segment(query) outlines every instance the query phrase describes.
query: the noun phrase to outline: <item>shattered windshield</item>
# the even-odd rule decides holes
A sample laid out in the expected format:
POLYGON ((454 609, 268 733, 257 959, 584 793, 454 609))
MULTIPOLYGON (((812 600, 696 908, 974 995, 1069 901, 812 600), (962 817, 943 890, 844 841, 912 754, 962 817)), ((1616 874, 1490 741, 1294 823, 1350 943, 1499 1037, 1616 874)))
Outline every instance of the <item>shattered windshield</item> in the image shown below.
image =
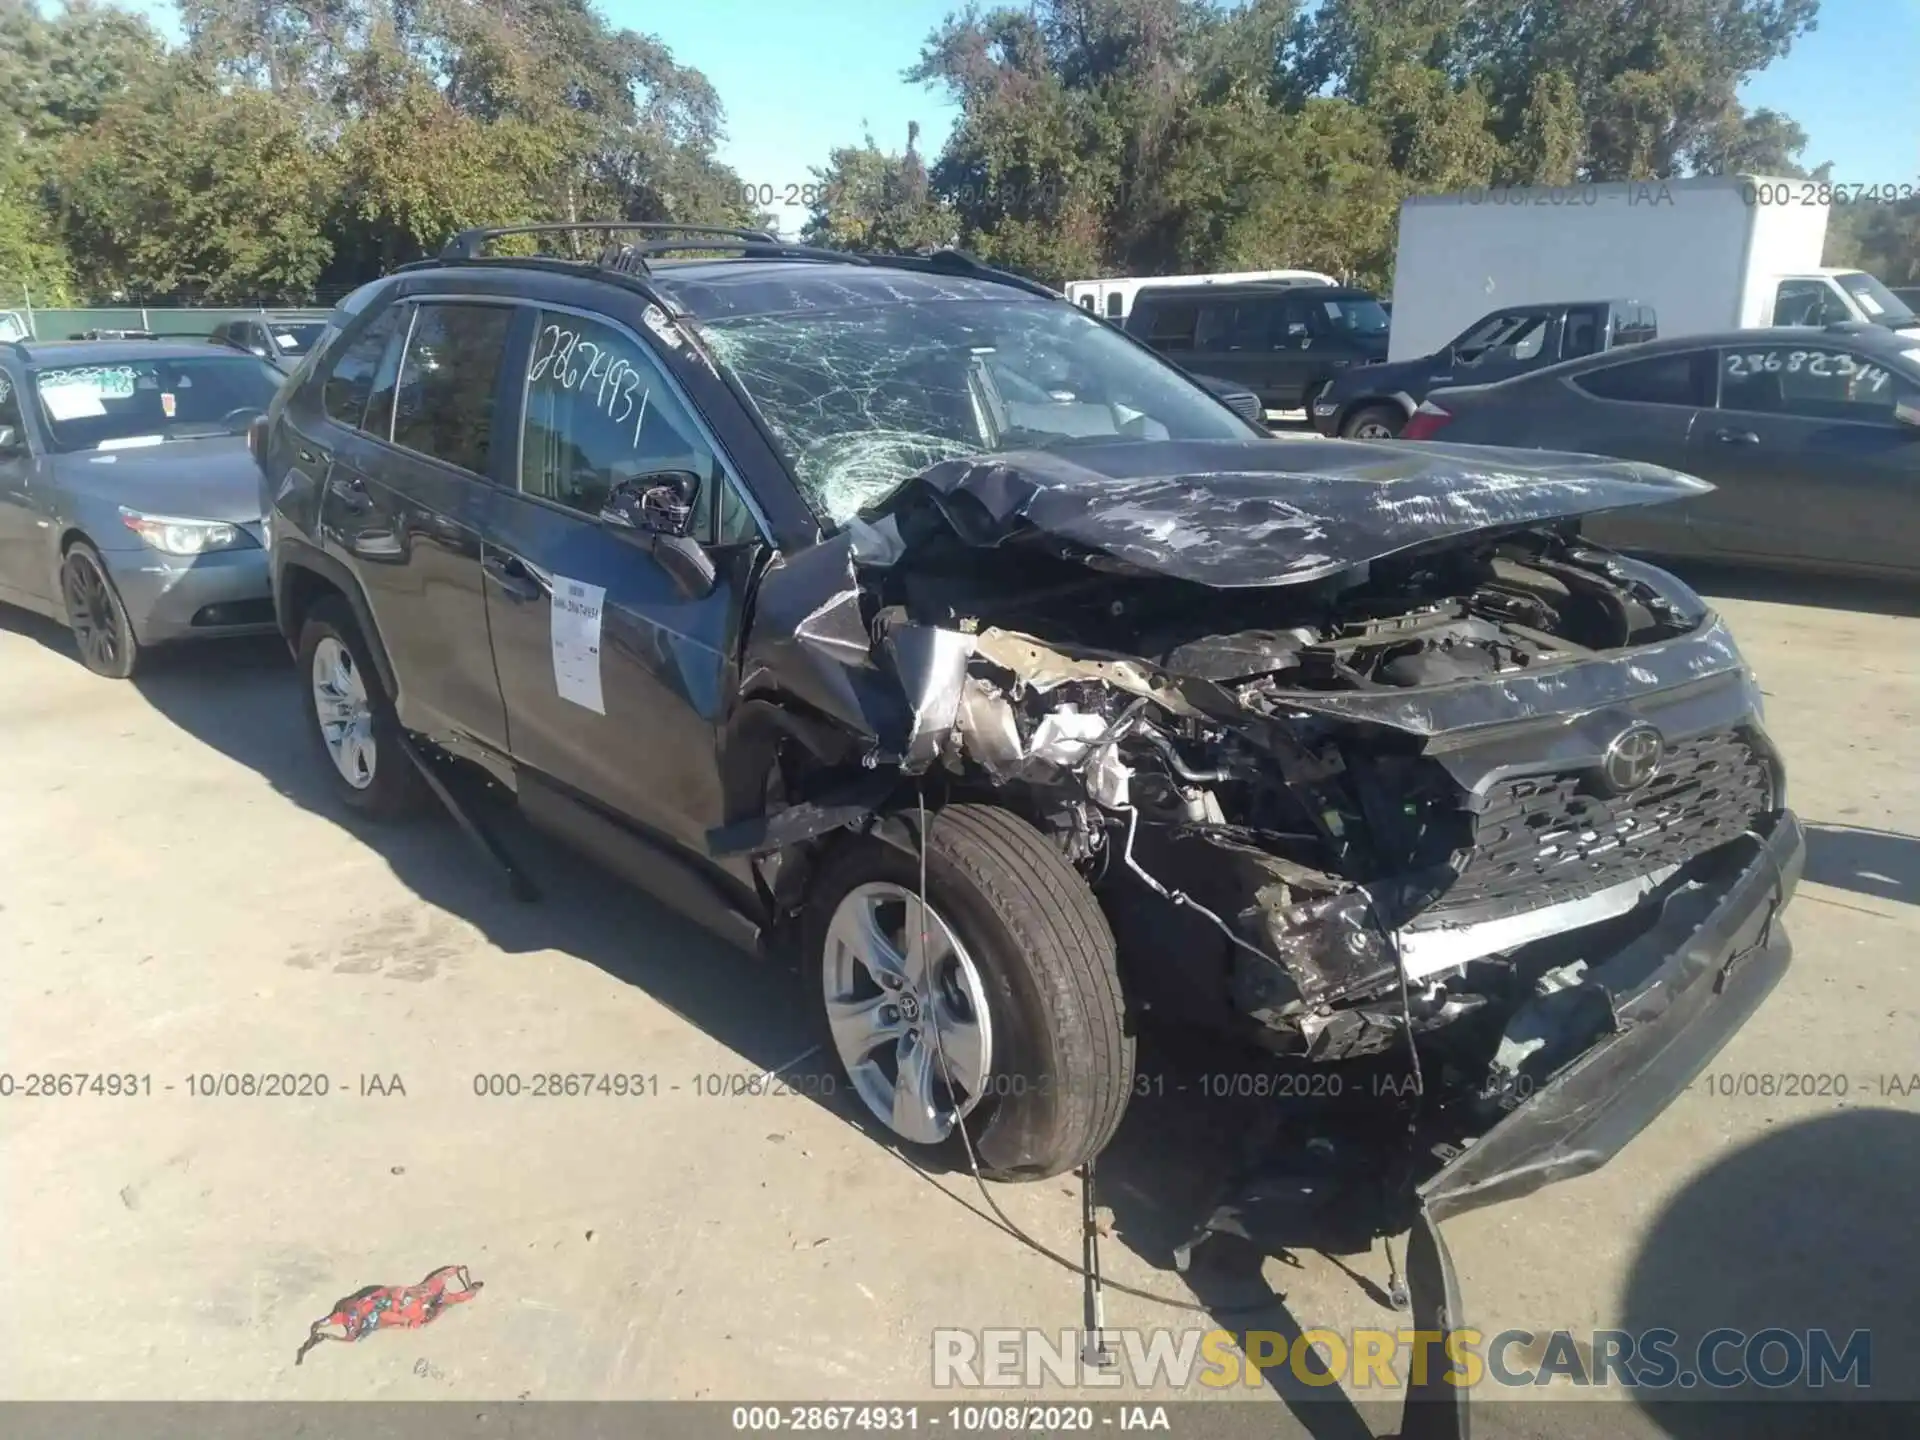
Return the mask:
POLYGON ((702 329, 710 348, 757 406, 816 513, 836 527, 938 460, 959 455, 1018 449, 1057 449, 1129 439, 1246 439, 1260 433, 1150 353, 1071 306, 1026 299, 956 299, 916 305, 882 305, 719 319, 702 329))

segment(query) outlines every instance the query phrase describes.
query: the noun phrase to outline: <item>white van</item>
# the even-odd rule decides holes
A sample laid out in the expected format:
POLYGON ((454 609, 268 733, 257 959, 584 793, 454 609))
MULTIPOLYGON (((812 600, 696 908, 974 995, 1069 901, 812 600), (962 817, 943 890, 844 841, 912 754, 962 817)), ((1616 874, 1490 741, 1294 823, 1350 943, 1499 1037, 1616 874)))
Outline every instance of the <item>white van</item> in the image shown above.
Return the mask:
POLYGON ((1332 286, 1338 283, 1332 275, 1296 268, 1194 275, 1127 277, 1071 281, 1065 287, 1065 294, 1071 302, 1089 311, 1115 321, 1123 320, 1131 310, 1135 294, 1143 287, 1194 286, 1256 282, 1284 285, 1332 286))

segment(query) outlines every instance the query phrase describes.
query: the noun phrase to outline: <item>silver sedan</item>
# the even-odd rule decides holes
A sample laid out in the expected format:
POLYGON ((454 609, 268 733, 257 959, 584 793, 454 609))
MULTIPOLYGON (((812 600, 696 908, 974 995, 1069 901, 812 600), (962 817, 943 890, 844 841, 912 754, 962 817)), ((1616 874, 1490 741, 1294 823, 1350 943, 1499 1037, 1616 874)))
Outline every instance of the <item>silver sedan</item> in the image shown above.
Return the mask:
POLYGON ((49 616, 72 629, 82 663, 100 675, 126 679, 150 646, 184 639, 270 632, 275 629, 257 468, 247 447, 246 428, 269 405, 282 376, 264 362, 205 344, 22 341, 0 345, 0 601, 49 616))

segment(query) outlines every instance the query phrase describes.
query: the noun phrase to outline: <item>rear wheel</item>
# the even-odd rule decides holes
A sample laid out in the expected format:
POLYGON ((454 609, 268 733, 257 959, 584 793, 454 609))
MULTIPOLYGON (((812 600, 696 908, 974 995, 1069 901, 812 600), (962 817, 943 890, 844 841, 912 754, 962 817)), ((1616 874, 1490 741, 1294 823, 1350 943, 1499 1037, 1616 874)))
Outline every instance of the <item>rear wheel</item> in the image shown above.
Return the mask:
POLYGON ((1086 883, 1041 834, 1013 813, 990 806, 954 805, 932 815, 926 857, 927 913, 922 922, 917 858, 872 838, 849 841, 828 860, 806 915, 808 958, 818 973, 828 1040, 863 1107, 901 1142, 923 1148, 947 1143, 963 1122, 984 1173, 1000 1180, 1038 1180, 1076 1168, 1104 1149, 1124 1114, 1133 1079, 1133 1042, 1125 1033, 1113 934, 1086 883))
POLYGON ((61 569, 62 597, 81 661, 90 671, 109 678, 126 679, 134 673, 142 653, 124 606, 96 549, 84 542, 76 542, 68 552, 61 569))
POLYGON ((1380 440, 1397 438, 1405 423, 1403 414, 1398 407, 1390 405, 1369 405, 1356 410, 1343 424, 1341 432, 1344 437, 1365 440, 1380 440))
POLYGON ((418 804, 425 786, 404 749, 398 719, 351 612, 344 601, 332 597, 315 604, 301 628, 298 671, 306 682, 308 712, 317 744, 341 802, 363 813, 384 818, 406 813, 418 804))

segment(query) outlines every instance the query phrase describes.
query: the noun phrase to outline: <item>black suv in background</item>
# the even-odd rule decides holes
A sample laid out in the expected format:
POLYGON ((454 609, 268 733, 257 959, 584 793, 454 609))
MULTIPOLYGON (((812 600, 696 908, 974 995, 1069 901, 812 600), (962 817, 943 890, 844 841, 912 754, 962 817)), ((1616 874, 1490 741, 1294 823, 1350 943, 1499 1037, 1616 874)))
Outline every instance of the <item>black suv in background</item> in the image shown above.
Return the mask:
MULTIPOLYGON (((1582 456, 1465 458, 1451 448, 1273 441, 1152 352, 1046 289, 953 253, 870 258, 786 245, 765 233, 574 225, 465 233, 440 257, 358 290, 249 436, 264 479, 277 616, 293 648, 316 758, 344 805, 391 815, 431 791, 518 874, 462 779, 476 767, 511 793, 523 815, 728 937, 794 954, 812 976, 822 1036, 862 1106, 902 1142, 942 1143, 962 1124, 985 1173, 1032 1180, 1080 1166, 1105 1147, 1133 1093, 1133 1032, 1141 1011, 1210 1030, 1225 1051, 1335 1068, 1424 1052, 1432 1064, 1416 1113, 1394 1098, 1361 1107, 1432 1206, 1511 1196, 1616 1150, 1738 1026, 1788 963, 1780 911, 1800 873, 1802 846, 1750 676, 1722 622, 1678 580, 1581 542, 1570 519, 1698 493, 1685 476, 1582 456), (500 234, 637 232, 590 260, 488 255, 500 234)), ((1378 1196, 1378 1170, 1360 1165, 1354 1195, 1378 1196)))
POLYGON ((1378 299, 1367 291, 1343 287, 1255 284, 1145 287, 1137 294, 1125 324, 1127 331, 1187 370, 1241 385, 1258 394, 1267 410, 1304 409, 1332 379, 1348 369, 1385 360, 1390 319, 1378 299))
POLYGON ((1653 307, 1630 300, 1536 304, 1503 308, 1482 317, 1441 350, 1426 356, 1343 371, 1314 401, 1309 417, 1320 433, 1360 439, 1395 438, 1430 390, 1440 387, 1489 384, 1572 359, 1657 338, 1657 320, 1653 307))

